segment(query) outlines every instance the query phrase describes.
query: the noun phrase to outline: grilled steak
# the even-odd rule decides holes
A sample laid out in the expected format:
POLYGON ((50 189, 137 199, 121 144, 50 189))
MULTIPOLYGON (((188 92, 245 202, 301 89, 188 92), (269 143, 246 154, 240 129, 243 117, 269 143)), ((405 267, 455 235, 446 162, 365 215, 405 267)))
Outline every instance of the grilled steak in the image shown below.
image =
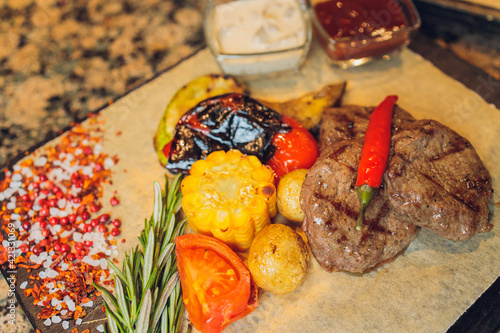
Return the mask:
POLYGON ((461 241, 469 239, 477 232, 486 232, 491 230, 493 226, 489 222, 489 211, 488 204, 492 196, 491 177, 471 144, 465 139, 449 128, 433 120, 419 120, 394 135, 392 141, 394 153, 389 162, 388 167, 384 175, 391 204, 398 213, 408 218, 416 225, 434 230, 438 234, 447 239, 461 241))
POLYGON ((318 262, 328 272, 340 270, 358 273, 362 273, 375 267, 403 252, 416 236, 419 228, 402 218, 398 217, 391 205, 386 191, 382 188, 378 191, 366 212, 364 227, 361 231, 355 229, 359 208, 359 201, 355 189, 357 170, 363 143, 359 140, 351 140, 339 141, 332 144, 323 152, 314 166, 309 170, 302 186, 301 195, 302 208, 305 214, 303 228, 312 251, 318 262))
POLYGON ((492 195, 491 178, 474 149, 468 141, 444 125, 432 120, 416 120, 407 112, 397 107, 394 112, 391 148, 388 165, 381 187, 367 211, 364 228, 360 231, 354 230, 359 208, 359 201, 355 191, 355 182, 360 155, 369 117, 374 108, 349 106, 325 110, 321 127, 320 138, 321 156, 308 173, 302 188, 301 201, 305 217, 303 226, 313 253, 322 267, 328 271, 341 270, 359 273, 373 268, 402 252, 416 236, 419 227, 429 228, 445 238, 455 240, 467 240, 477 232, 486 232, 491 230, 488 205, 492 195))

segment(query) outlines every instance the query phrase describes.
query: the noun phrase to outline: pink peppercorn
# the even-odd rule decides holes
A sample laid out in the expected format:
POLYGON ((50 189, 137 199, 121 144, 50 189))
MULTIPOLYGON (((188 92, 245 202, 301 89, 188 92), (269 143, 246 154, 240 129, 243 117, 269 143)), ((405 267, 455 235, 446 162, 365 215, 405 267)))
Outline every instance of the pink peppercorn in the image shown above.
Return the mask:
POLYGON ((118 199, 116 197, 112 197, 110 200, 110 204, 113 206, 115 206, 119 204, 120 203, 118 199))
POLYGON ((101 208, 100 206, 92 202, 89 206, 89 210, 94 213, 98 212, 101 208))
POLYGON ((40 228, 44 229, 47 228, 48 224, 46 220, 41 220, 39 223, 40 228))
POLYGON ((20 249, 23 253, 27 253, 29 251, 29 247, 26 243, 22 243, 19 248, 20 248, 20 249))
POLYGON ((31 225, 28 221, 24 221, 22 224, 22 228, 26 231, 29 231, 31 227, 31 225))
POLYGON ((90 224, 85 224, 83 227, 83 231, 84 233, 88 233, 92 232, 93 228, 90 224))
POLYGON ((32 252, 36 255, 38 255, 43 252, 43 248, 41 246, 37 245, 35 245, 34 247, 33 245, 32 252))
POLYGON ((93 241, 87 240, 85 241, 83 242, 85 243, 83 243, 85 247, 91 247, 93 245, 93 241))
POLYGON ((89 219, 90 217, 90 213, 86 211, 83 211, 80 215, 81 218, 83 218, 81 219, 85 221, 89 219))
POLYGON ((60 220, 60 224, 64 226, 68 224, 69 222, 69 221, 68 217, 61 217, 60 220))
POLYGON ((99 225, 98 230, 98 232, 103 233, 104 233, 108 230, 107 229, 105 225, 99 225))
POLYGON ((112 222, 112 224, 116 227, 120 227, 121 225, 121 221, 118 219, 114 219, 112 222))
POLYGON ((52 216, 51 218, 50 216, 49 223, 53 226, 54 226, 58 224, 59 224, 60 221, 58 217, 52 216))
POLYGON ((77 217, 76 214, 69 214, 68 217, 69 222, 73 223, 75 222, 77 217))
POLYGON ((102 224, 106 223, 110 218, 110 215, 108 214, 103 214, 98 217, 99 222, 102 224))
POLYGON ((82 250, 84 245, 82 245, 84 244, 80 242, 76 242, 74 245, 75 250, 78 252, 82 250))
POLYGON ((92 219, 90 223, 93 228, 95 228, 100 224, 98 219, 92 219))
POLYGON ((66 252, 70 252, 71 249, 69 245, 67 244, 61 244, 61 252, 68 253, 66 252))
POLYGON ((120 229, 116 227, 111 230, 111 235, 115 237, 119 235, 120 233, 120 229))

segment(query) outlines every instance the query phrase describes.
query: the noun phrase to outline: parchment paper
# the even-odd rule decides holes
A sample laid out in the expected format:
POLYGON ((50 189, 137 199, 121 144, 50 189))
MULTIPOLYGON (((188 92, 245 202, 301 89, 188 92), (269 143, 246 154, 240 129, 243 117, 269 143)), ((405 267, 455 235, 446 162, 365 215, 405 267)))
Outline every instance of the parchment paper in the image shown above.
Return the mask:
MULTIPOLYGON (((394 261, 364 276, 355 276, 343 273, 325 273, 313 259, 305 282, 296 292, 283 296, 275 296, 265 292, 260 293, 258 308, 250 315, 228 327, 226 332, 443 332, 486 290, 500 273, 500 255, 499 218, 495 215, 493 232, 474 236, 470 241, 460 243, 445 240, 428 231, 422 231, 405 253, 394 261)), ((470 140, 492 175, 496 192, 494 202, 499 201, 500 177, 500 111, 488 104, 472 91, 445 75, 419 56, 404 48, 399 58, 346 71, 330 66, 322 51, 315 44, 306 63, 300 72, 277 78, 249 81, 250 89, 255 96, 277 100, 296 97, 307 91, 318 89, 325 84, 348 80, 344 102, 363 105, 376 105, 388 94, 398 94, 400 105, 418 118, 433 118, 449 126, 470 140)), ((153 181, 164 183, 164 170, 158 163, 153 146, 153 137, 165 107, 175 92, 189 81, 201 75, 219 71, 209 51, 205 49, 166 73, 121 99, 102 111, 105 131, 104 151, 118 155, 120 161, 114 168, 113 184, 105 189, 105 200, 116 192, 122 203, 113 209, 113 214, 122 219, 122 234, 128 241, 119 245, 120 256, 138 243, 137 238, 143 227, 144 219, 150 216, 153 206, 153 181)), ((477 89, 492 89, 486 81, 484 86, 477 89)))

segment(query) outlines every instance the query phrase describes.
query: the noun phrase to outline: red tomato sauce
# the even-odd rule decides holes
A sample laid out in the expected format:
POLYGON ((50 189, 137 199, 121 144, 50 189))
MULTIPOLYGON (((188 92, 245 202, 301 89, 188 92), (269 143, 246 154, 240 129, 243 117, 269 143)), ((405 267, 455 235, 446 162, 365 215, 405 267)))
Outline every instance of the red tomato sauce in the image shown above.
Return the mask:
POLYGON ((329 0, 314 5, 314 11, 320 25, 331 40, 319 34, 320 41, 328 54, 332 59, 341 61, 351 59, 357 59, 367 57, 377 57, 387 54, 405 44, 409 38, 409 31, 405 30, 409 23, 399 3, 394 0, 329 0))
POLYGON ((331 1, 322 2, 315 5, 315 12, 320 22, 328 34, 334 38, 350 37, 362 35, 373 37, 380 35, 387 31, 398 30, 407 25, 407 21, 399 5, 394 0, 343 0, 345 1, 329 0, 331 1))

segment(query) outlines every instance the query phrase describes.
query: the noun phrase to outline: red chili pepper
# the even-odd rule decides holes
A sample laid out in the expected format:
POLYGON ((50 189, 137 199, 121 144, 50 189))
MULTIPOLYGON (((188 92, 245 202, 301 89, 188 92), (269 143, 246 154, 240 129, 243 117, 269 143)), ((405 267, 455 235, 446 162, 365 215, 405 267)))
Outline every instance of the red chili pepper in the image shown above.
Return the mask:
POLYGON ((383 102, 378 105, 372 113, 370 117, 368 127, 365 136, 361 157, 358 168, 358 173, 356 183, 356 189, 360 202, 360 210, 355 229, 360 230, 362 226, 365 212, 377 190, 380 187, 383 175, 386 169, 389 155, 392 123, 392 117, 394 106, 398 98, 396 95, 386 96, 383 102))

